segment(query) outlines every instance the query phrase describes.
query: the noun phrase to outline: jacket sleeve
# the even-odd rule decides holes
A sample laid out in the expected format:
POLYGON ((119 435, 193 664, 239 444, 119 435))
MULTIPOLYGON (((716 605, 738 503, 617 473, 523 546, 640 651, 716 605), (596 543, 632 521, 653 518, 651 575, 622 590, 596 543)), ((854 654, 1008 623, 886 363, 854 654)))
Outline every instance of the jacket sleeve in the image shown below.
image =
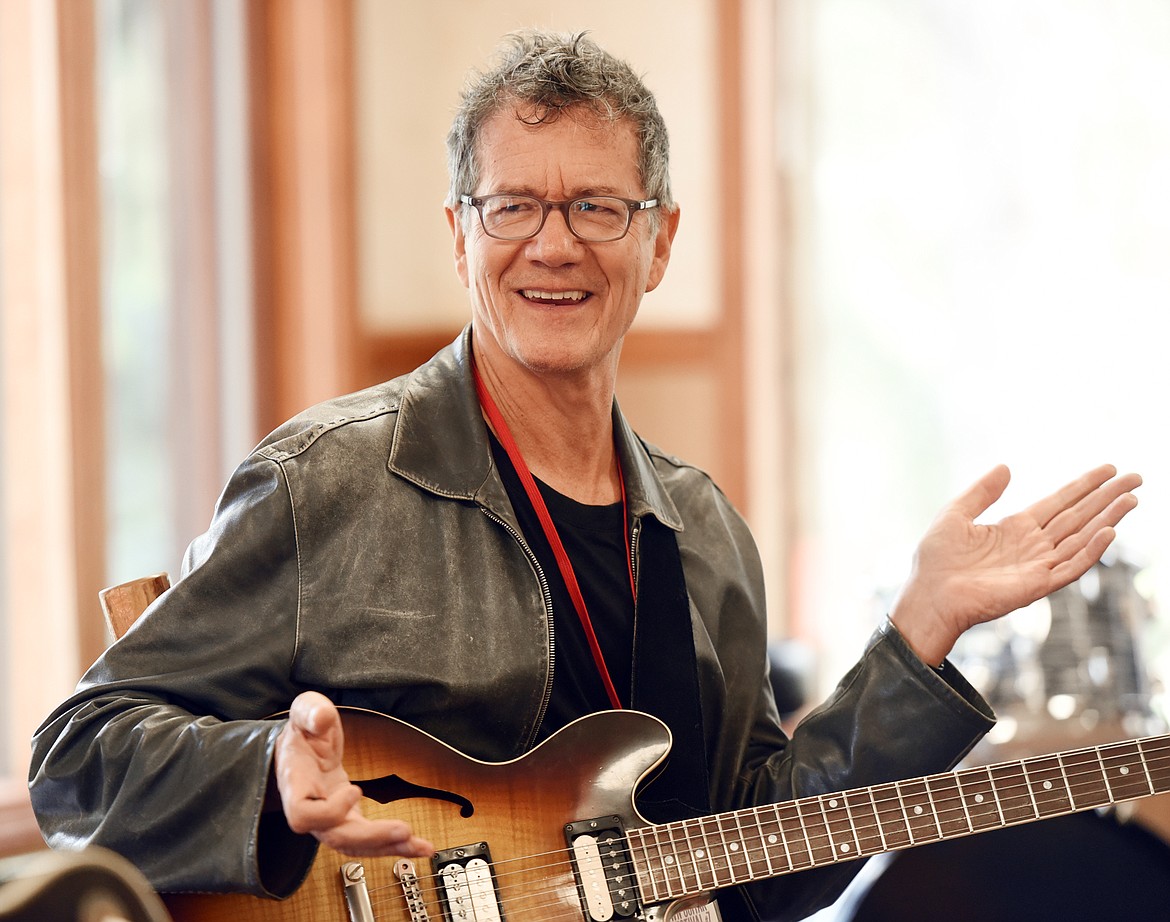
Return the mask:
POLYGON ((291 503, 281 465, 256 454, 235 473, 220 500, 210 529, 189 547, 183 575, 87 672, 72 695, 46 719, 34 737, 29 782, 32 802, 46 840, 53 847, 106 846, 131 859, 161 891, 245 889, 255 894, 286 895, 303 879, 315 851, 315 840, 290 833, 281 813, 262 812, 274 746, 283 723, 271 716, 286 709, 301 688, 292 679, 298 596, 297 548, 291 503))
MULTIPOLYGON (((781 726, 768 673, 764 578, 755 543, 746 523, 707 479, 671 471, 673 494, 687 526, 678 536, 688 590, 696 610, 693 621, 703 685, 711 774, 711 803, 718 811, 760 806, 944 771, 955 765, 995 723, 991 708, 951 665, 940 672, 921 662, 888 619, 875 631, 860 658, 821 705, 807 715, 788 738, 781 726)), ((718 899, 726 922, 752 922, 802 918, 835 901, 863 864, 854 860, 789 874, 726 891, 718 899)))
MULTIPOLYGON (((746 762, 744 800, 755 805, 879 784, 953 769, 995 722, 993 712, 978 693, 949 663, 940 672, 922 663, 887 619, 872 637, 861 659, 845 676, 828 699, 801 722, 789 740, 774 736, 781 731, 765 729, 754 740, 746 762)), ((835 901, 865 862, 854 860, 781 877, 744 887, 749 918, 773 920, 802 918, 835 901)))

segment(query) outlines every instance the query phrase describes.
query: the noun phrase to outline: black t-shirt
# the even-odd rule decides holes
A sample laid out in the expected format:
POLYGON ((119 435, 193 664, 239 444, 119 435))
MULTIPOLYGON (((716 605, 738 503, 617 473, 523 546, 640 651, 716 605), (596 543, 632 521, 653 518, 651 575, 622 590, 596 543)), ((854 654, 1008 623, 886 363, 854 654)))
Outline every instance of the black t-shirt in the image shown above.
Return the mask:
MULTIPOLYGON (((623 506, 619 503, 597 506, 580 503, 535 480, 572 566, 612 681, 623 706, 629 706, 631 690, 634 604, 629 575, 623 506)), ((552 696, 538 736, 542 740, 569 722, 585 714, 611 707, 585 634, 547 538, 520 479, 504 449, 493 435, 491 441, 493 454, 521 528, 548 581, 553 604, 554 638, 552 696)))

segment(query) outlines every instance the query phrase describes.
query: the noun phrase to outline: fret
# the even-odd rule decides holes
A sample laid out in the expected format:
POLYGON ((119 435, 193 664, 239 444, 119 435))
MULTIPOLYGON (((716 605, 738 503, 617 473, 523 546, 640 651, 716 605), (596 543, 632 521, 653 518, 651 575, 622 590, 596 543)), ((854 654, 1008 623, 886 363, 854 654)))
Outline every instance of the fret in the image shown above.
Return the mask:
POLYGON ((772 876, 778 873, 773 866, 769 849, 764 841, 765 836, 761 821, 761 809, 752 809, 735 813, 736 824, 740 840, 743 844, 744 857, 749 879, 760 879, 772 876))
POLYGON ((700 891, 690 843, 683 823, 670 823, 661 827, 665 838, 664 849, 664 863, 668 884, 668 895, 674 895, 700 891))
POLYGON ((1092 748, 1065 753, 1063 759, 1071 800, 1075 809, 1082 810, 1104 806, 1113 801, 1105 779, 1104 770, 1097 751, 1092 748))
POLYGON ((827 794, 629 831, 628 842, 638 886, 647 905, 841 861, 1163 793, 1170 793, 1170 735, 1128 741, 827 794))
POLYGON ((673 825, 661 826, 661 847, 663 859, 662 867, 665 886, 664 895, 681 894, 687 892, 687 886, 683 871, 683 863, 680 859, 674 839, 674 832, 673 825))
POLYGON ((718 859, 719 853, 718 846, 712 846, 710 834, 713 830, 713 821, 710 816, 687 824, 693 845, 692 852, 700 889, 708 891, 720 886, 720 880, 718 859))
POLYGON ((781 807, 777 805, 771 805, 768 812, 771 816, 765 820, 768 814, 762 813, 757 817, 757 824, 760 829, 761 841, 770 867, 778 873, 790 871, 795 868, 781 822, 780 815, 781 807))
POLYGON ((911 845, 913 841, 904 806, 895 784, 889 783, 871 788, 883 841, 887 849, 893 850, 911 845))
POLYGON ((989 768, 989 773, 995 788, 1000 810, 1006 824, 1013 824, 1036 819, 1037 811, 1021 764, 1017 762, 994 765, 989 768))
POLYGON ((990 775, 986 767, 959 772, 957 776, 958 785, 972 831, 980 831, 999 827, 1004 824, 990 775))
POLYGON ((795 801, 783 805, 779 812, 783 840, 786 844, 786 848, 791 858, 792 868, 796 870, 812 867, 815 863, 812 853, 808 834, 800 817, 800 812, 795 801))
POLYGON ((679 852, 684 879, 690 884, 690 890, 707 891, 714 887, 714 875, 705 841, 705 821, 678 823, 678 829, 685 835, 685 845, 679 852))
POLYGON ((924 779, 912 779, 896 783, 903 805, 913 844, 936 841, 941 837, 941 830, 936 819, 928 788, 924 779))
POLYGON ((826 818, 823 812, 818 797, 808 797, 795 802, 797 806, 812 859, 815 865, 830 863, 836 858, 826 818))
POLYGON ((865 789, 869 799, 870 809, 873 817, 874 825, 878 834, 881 847, 881 851, 888 851, 890 847, 887 842, 887 840, 881 817, 879 811, 878 802, 875 795, 875 788, 871 786, 865 789))
POLYGON ((1101 757, 1107 783, 1115 801, 1122 801, 1149 795, 1153 790, 1147 775, 1138 745, 1133 742, 1127 742, 1098 747, 1101 757))
POLYGON ((969 833, 972 828, 964 808, 957 781, 952 773, 932 776, 926 779, 927 790, 935 807, 936 820, 941 836, 945 838, 969 833))
POLYGON ((1141 745, 1153 790, 1158 793, 1170 791, 1170 737, 1158 737, 1142 741, 1141 745))
POLYGON ((1070 810, 1075 810, 1075 806, 1073 803, 1073 793, 1069 782, 1069 778, 1066 765, 1062 754, 1057 754, 1055 758, 1058 762, 1064 787, 1070 806, 1070 810))
POLYGON ((640 887, 647 900, 652 903, 665 899, 670 891, 666 870, 665 857, 659 834, 661 827, 654 826, 632 831, 629 836, 631 850, 637 867, 640 887))
POLYGON ((725 872, 719 886, 726 886, 752 879, 753 875, 749 866, 747 851, 734 814, 724 814, 716 818, 716 822, 722 853, 722 862, 725 872))
POLYGON ((1049 756, 1038 758, 1030 758, 1021 765, 1038 818, 1067 814, 1072 806, 1066 787, 1064 776, 1058 756, 1049 756))
POLYGON ((825 817, 830 839, 829 845, 833 853, 838 860, 857 856, 859 846, 854 826, 844 797, 840 794, 827 794, 820 797, 822 813, 825 817))
POLYGON ((886 850, 885 842, 878 819, 871 790, 867 788, 848 792, 844 795, 856 842, 858 854, 865 855, 877 854, 886 850))

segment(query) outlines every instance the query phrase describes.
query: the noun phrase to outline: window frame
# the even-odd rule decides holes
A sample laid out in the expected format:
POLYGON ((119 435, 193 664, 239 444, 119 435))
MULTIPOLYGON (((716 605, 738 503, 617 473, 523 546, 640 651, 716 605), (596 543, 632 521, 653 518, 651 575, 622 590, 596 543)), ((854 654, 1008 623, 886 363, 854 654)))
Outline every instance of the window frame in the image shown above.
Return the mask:
POLYGON ((0 855, 26 849, 41 841, 23 781, 16 773, 18 754, 27 751, 32 730, 64 695, 105 643, 99 619, 79 617, 79 611, 93 611, 104 565, 104 532, 101 356, 93 347, 99 328, 96 144, 94 98, 94 9, 92 3, 12 1, 0 5, 0 107, 6 127, 0 134, 0 237, 4 246, 0 298, 4 305, 0 346, 3 350, 4 508, 6 645, 9 701, 6 748, 13 761, 12 774, 0 777, 0 855))

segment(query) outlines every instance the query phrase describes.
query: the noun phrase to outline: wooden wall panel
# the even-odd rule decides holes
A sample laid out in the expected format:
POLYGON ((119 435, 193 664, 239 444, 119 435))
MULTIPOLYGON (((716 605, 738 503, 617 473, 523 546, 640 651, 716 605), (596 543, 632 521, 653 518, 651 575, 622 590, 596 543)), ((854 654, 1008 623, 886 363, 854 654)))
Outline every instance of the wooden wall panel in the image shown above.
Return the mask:
POLYGON ((356 342, 352 39, 352 9, 348 0, 259 0, 248 7, 252 94, 258 424, 265 431, 312 403, 352 389, 357 381, 354 358, 356 342))
POLYGON ((103 644, 103 630, 95 601, 104 568, 104 473, 102 439, 102 378, 100 360, 99 269, 94 91, 94 20, 91 2, 6 0, 0 6, 0 106, 5 124, 0 136, 0 236, 4 243, 4 270, 0 277, 3 421, 9 437, 3 440, 5 580, 1 581, 6 622, 4 778, 0 784, 0 850, 11 851, 39 842, 24 786, 29 740, 35 727, 68 692, 103 644))

